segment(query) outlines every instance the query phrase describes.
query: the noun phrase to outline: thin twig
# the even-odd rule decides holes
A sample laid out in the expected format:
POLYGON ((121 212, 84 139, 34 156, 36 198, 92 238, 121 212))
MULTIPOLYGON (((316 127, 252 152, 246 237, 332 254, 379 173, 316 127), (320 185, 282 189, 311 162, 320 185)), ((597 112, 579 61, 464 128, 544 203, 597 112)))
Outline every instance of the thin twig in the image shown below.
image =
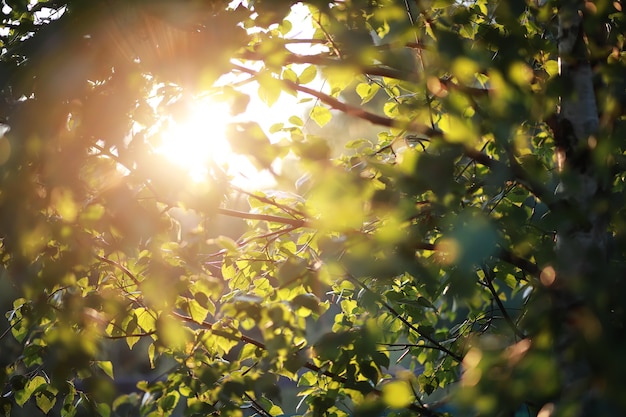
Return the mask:
POLYGON ((501 300, 498 294, 493 285, 493 281, 494 277, 490 268, 485 266, 486 267, 481 268, 485 275, 485 283, 492 295, 494 300, 502 314, 504 319, 511 328, 517 337, 521 339, 525 339, 526 335, 519 329, 508 313, 501 300))
POLYGON ((125 335, 111 336, 105 335, 104 338, 112 340, 124 339, 134 337, 144 337, 151 336, 157 333, 155 332, 157 331, 152 331, 143 333, 125 335))
POLYGON ((232 186, 233 189, 239 193, 246 195, 259 201, 267 204, 272 205, 282 210, 286 213, 294 217, 297 216, 306 217, 305 213, 302 212, 292 207, 277 202, 273 199, 250 192, 235 186, 232 186))
POLYGON ((13 328, 23 320, 23 318, 21 318, 16 321, 16 322, 11 324, 0 336, 0 340, 4 338, 13 328))
POLYGON ((103 256, 96 254, 94 256, 101 261, 113 266, 117 268, 121 271, 133 281, 135 285, 140 286, 140 282, 136 276, 129 270, 125 267, 119 263, 103 256))
POLYGON ((244 396, 251 402, 254 409, 259 413, 265 417, 273 417, 268 411, 264 409, 262 405, 260 404, 253 398, 248 394, 244 392, 244 396))
POLYGON ((310 227, 310 223, 306 220, 302 219, 295 219, 263 214, 245 212, 241 211, 223 208, 218 208, 217 211, 220 214, 228 216, 233 217, 251 220, 259 220, 289 225, 296 227, 310 227))

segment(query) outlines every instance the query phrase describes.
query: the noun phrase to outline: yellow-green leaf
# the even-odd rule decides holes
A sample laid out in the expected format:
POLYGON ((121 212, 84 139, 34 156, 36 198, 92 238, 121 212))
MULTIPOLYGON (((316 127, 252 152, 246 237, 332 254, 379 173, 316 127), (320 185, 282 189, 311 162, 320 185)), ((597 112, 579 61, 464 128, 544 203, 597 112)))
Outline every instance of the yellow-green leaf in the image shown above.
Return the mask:
POLYGON ((311 65, 304 69, 298 78, 298 79, 301 84, 305 84, 309 83, 314 80, 317 74, 317 70, 315 66, 311 65))
POLYGON ((227 250, 231 252, 237 252, 239 248, 237 244, 232 238, 225 236, 220 236, 216 237, 215 241, 218 245, 227 250))
POLYGON ((414 394, 408 382, 404 381, 394 381, 384 385, 382 389, 383 395, 383 400, 390 408, 404 408, 411 404, 414 400, 414 394))
POLYGON ((197 323, 201 324, 205 320, 208 313, 208 309, 201 306, 195 299, 191 299, 188 303, 188 307, 191 318, 197 323))
POLYGON ((37 406, 44 414, 48 414, 49 412, 54 406, 56 402, 56 393, 46 390, 43 391, 35 395, 35 401, 37 406))
POLYGON ((546 71, 551 78, 557 75, 558 73, 559 68, 558 63, 556 60, 548 60, 544 65, 544 67, 546 71))
POLYGON ((266 105, 271 106, 278 100, 282 91, 282 86, 281 81, 273 77, 268 73, 263 73, 258 77, 259 85, 258 93, 259 97, 266 105))
POLYGON ((321 127, 325 126, 332 119, 332 115, 329 109, 319 106, 316 106, 311 110, 310 117, 321 127))
POLYGON ((142 307, 135 309, 134 313, 137 320, 138 325, 146 332, 151 332, 156 330, 156 321, 155 317, 153 313, 142 307))
POLYGON ((16 402, 19 406, 23 406, 39 387, 48 383, 46 381, 42 376, 36 376, 28 381, 25 385, 23 389, 15 391, 14 397, 16 402))
POLYGON ((287 68, 283 70, 282 74, 282 78, 285 80, 291 81, 295 83, 296 81, 297 83, 298 78, 297 74, 291 69, 289 68, 287 68))
POLYGON ((292 116, 288 119, 290 123, 291 123, 296 126, 302 127, 304 124, 301 118, 297 116, 293 115, 295 116, 292 116))
POLYGON ((111 411, 110 407, 108 404, 104 403, 100 403, 96 405, 96 409, 98 413, 101 417, 110 417, 111 411))
POLYGON ((108 376, 112 379, 114 379, 113 368, 112 362, 110 361, 95 361, 95 364, 108 376))

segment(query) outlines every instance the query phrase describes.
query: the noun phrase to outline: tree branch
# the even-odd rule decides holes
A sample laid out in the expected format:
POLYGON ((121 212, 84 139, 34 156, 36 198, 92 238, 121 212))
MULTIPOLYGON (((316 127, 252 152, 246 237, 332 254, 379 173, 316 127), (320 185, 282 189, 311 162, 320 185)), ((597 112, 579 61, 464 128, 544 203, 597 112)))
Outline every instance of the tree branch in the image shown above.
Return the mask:
MULTIPOLYGON (((411 82, 420 82, 420 76, 418 72, 409 72, 396 69, 388 66, 376 65, 363 65, 348 59, 339 58, 329 55, 303 55, 292 53, 288 53, 284 58, 284 64, 309 64, 324 67, 347 67, 354 68, 363 75, 376 76, 411 82)), ((459 91, 470 96, 477 97, 486 97, 491 90, 488 88, 482 88, 470 87, 458 84, 454 82, 449 78, 439 78, 439 82, 449 89, 459 91)), ((257 61, 266 61, 268 55, 252 51, 245 51, 237 57, 242 60, 257 61)), ((382 45, 378 48, 385 49, 391 49, 390 45, 382 45)), ((302 43, 310 43, 311 40, 292 40, 295 41, 302 41, 302 43)), ((406 48, 416 44, 416 43, 406 44, 406 48)))
MULTIPOLYGON (((302 86, 294 82, 287 80, 279 80, 290 90, 298 91, 312 96, 316 98, 333 109, 338 110, 344 113, 367 121, 373 124, 379 125, 391 128, 396 128, 423 134, 427 136, 440 136, 441 132, 433 130, 432 128, 424 124, 408 121, 401 121, 369 112, 361 108, 342 102, 335 98, 329 95, 307 87, 302 86)), ((256 71, 233 63, 234 68, 240 71, 256 77, 260 74, 256 71)))
POLYGON ((100 255, 96 254, 94 256, 99 260, 113 266, 117 268, 121 271, 128 277, 132 280, 135 285, 140 286, 140 283, 136 276, 125 267, 118 262, 112 260, 100 255))
POLYGON ((252 220, 259 220, 289 225, 295 227, 312 227, 308 220, 282 217, 277 216, 246 212, 235 210, 223 208, 218 208, 217 211, 218 213, 226 216, 252 220))
MULTIPOLYGON (((237 335, 213 329, 213 323, 206 321, 199 323, 188 316, 173 311, 171 314, 184 321, 197 324, 219 336, 240 341, 247 344, 251 344, 265 351, 266 347, 264 343, 242 334, 237 335)), ((311 362, 307 361, 301 366, 307 369, 330 378, 335 381, 340 383, 349 388, 360 390, 360 387, 355 387, 347 378, 320 367, 311 362)), ((416 404, 410 404, 407 408, 428 417, 435 417, 440 415, 438 413, 424 406, 416 404)), ((372 393, 378 395, 382 395, 382 391, 374 387, 370 387, 372 393)))
POLYGON ((527 173, 515 159, 514 157, 509 158, 509 162, 512 166, 509 166, 498 160, 494 159, 481 151, 471 148, 465 148, 464 153, 467 157, 482 165, 494 170, 505 172, 509 171, 516 180, 535 196, 549 205, 554 201, 551 193, 541 184, 527 174, 527 173))
POLYGON ((418 335, 433 344, 439 350, 447 354, 453 358, 458 362, 462 362, 463 358, 459 355, 451 351, 429 335, 425 334, 419 330, 419 328, 412 324, 390 305, 377 293, 373 291, 356 278, 348 274, 347 277, 364 290, 375 296, 384 307, 404 324, 418 335))
POLYGON ((503 261, 508 263, 537 278, 539 277, 541 271, 539 267, 534 263, 528 260, 518 256, 511 252, 505 249, 500 248, 496 256, 503 261))
POLYGON ((124 339, 132 337, 144 337, 151 336, 156 334, 156 331, 152 331, 148 332, 135 334, 131 334, 114 336, 105 335, 104 337, 107 339, 114 340, 124 339))
POLYGON ((487 266, 480 269, 482 269, 485 275, 485 283, 498 307, 502 314, 505 320, 509 325, 513 331, 515 335, 521 339, 525 339, 526 335, 519 329, 508 313, 501 300, 497 292, 494 287, 492 282, 494 278, 491 270, 487 266))
MULTIPOLYGON (((280 80, 287 88, 308 94, 316 98, 333 109, 338 110, 344 113, 367 121, 373 124, 419 133, 432 138, 436 137, 446 140, 442 132, 427 125, 410 121, 400 121, 387 117, 378 115, 340 101, 332 96, 298 84, 288 80, 280 80)), ((516 179, 538 198, 550 205, 553 199, 547 189, 541 184, 530 177, 514 158, 511 162, 511 167, 490 157, 486 154, 470 147, 464 147, 464 154, 478 163, 492 169, 511 172, 516 179)), ((233 63, 235 69, 253 76, 257 77, 259 72, 233 63)))

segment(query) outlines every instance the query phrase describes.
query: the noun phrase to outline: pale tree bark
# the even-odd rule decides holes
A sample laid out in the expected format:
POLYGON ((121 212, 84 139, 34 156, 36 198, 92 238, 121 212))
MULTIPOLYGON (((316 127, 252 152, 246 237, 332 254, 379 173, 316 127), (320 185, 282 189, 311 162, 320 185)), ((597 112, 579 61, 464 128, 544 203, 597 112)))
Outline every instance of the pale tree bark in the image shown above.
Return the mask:
POLYGON ((557 260, 555 281, 549 283, 553 292, 553 310, 556 320, 556 347, 563 380, 562 405, 572 402, 580 404, 577 415, 581 416, 594 415, 593 410, 596 399, 593 386, 593 370, 589 360, 587 347, 599 337, 600 325, 590 301, 585 298, 585 289, 605 264, 607 259, 606 220, 598 205, 603 182, 593 167, 591 154, 597 143, 599 119, 592 79, 593 75, 583 31, 585 1, 564 0, 559 3, 558 22, 559 37, 558 44, 560 72, 564 85, 554 133, 557 150, 557 166, 561 176, 561 181, 556 192, 563 204, 564 220, 558 226, 556 248, 557 260))

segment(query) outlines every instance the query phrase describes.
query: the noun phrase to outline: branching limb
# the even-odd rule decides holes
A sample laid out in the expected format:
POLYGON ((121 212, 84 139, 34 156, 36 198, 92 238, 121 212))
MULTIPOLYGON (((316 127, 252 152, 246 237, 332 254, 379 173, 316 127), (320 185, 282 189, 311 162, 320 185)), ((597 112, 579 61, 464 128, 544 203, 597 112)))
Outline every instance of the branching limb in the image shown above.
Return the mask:
MULTIPOLYGON (((353 106, 343 102, 329 95, 307 87, 305 87, 289 80, 280 80, 288 89, 305 93, 318 99, 325 104, 334 109, 377 125, 393 128, 405 129, 405 130, 423 134, 427 136, 438 136, 441 132, 435 131, 430 127, 424 124, 408 121, 401 121, 369 112, 359 107, 353 106)), ((254 70, 238 65, 234 64, 235 69, 253 76, 258 76, 258 72, 254 70)))
MULTIPOLYGON (((238 335, 219 330, 213 329, 214 324, 206 320, 199 324, 202 328, 210 330, 213 334, 227 338, 231 340, 238 340, 244 343, 253 345, 263 350, 267 350, 264 343, 253 338, 240 334, 238 335)), ((360 389, 360 387, 354 387, 352 383, 347 378, 320 367, 311 362, 307 361, 301 366, 304 368, 325 376, 330 378, 334 381, 338 382, 348 388, 360 389)), ((417 404, 411 404, 408 408, 413 411, 428 417, 438 417, 440 414, 424 406, 417 404)), ((190 317, 173 311, 172 315, 184 321, 197 324, 197 322, 190 317)), ((376 395, 382 395, 382 391, 372 386, 370 391, 376 395)))
POLYGON ((493 158, 482 152, 471 148, 466 148, 464 152, 465 155, 476 162, 493 170, 499 170, 503 172, 510 171, 515 179, 530 192, 548 205, 552 204, 554 199, 553 194, 542 184, 530 176, 528 174, 514 158, 509 159, 510 166, 508 166, 502 162, 493 158))
POLYGON ((346 275, 350 280, 355 283, 364 290, 375 296, 388 311, 419 336, 436 346, 438 350, 442 351, 459 362, 461 362, 463 358, 459 355, 451 351, 429 335, 425 334, 419 330, 419 328, 412 324, 390 305, 378 294, 373 291, 356 278, 350 275, 346 275))

